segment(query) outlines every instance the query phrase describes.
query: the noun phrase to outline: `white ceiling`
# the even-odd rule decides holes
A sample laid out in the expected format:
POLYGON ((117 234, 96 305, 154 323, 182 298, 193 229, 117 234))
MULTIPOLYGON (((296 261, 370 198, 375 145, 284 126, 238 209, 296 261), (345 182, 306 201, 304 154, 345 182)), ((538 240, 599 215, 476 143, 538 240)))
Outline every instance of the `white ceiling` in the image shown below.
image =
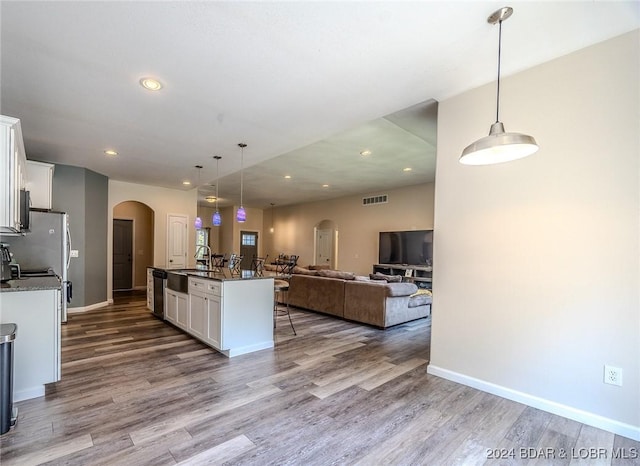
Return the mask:
MULTIPOLYGON (((244 205, 252 208, 287 204, 380 190, 433 180, 435 161, 435 102, 496 79, 497 29, 485 21, 490 13, 505 5, 501 2, 365 2, 0 2, 1 38, 0 113, 21 118, 28 158, 85 167, 117 180, 183 189, 182 180, 199 181, 195 165, 202 165, 200 184, 214 183, 216 173, 213 155, 220 155, 220 195, 225 204, 239 203, 240 142, 245 142, 244 205), (146 91, 137 83, 146 75, 159 79, 165 87, 157 93, 146 91), (102 153, 110 147, 120 152, 112 159, 102 153), (369 158, 358 155, 364 148, 373 151, 369 158)), ((640 27, 639 2, 533 2, 513 1, 514 14, 503 26, 502 72, 505 76, 640 27)), ((487 132, 495 110, 487 108, 487 132)))

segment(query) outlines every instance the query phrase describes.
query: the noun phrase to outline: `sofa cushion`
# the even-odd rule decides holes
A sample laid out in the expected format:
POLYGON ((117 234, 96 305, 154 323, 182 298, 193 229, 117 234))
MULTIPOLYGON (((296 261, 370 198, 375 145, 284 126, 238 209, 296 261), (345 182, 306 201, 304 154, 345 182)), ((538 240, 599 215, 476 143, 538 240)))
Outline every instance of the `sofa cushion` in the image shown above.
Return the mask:
POLYGON ((432 298, 430 295, 424 294, 415 294, 410 296, 408 306, 410 308, 412 308, 424 305, 430 305, 432 302, 432 298))
POLYGON ((389 283, 385 286, 387 286, 387 296, 391 297, 398 296, 409 296, 417 291, 417 286, 412 283, 389 283))
POLYGON ((334 270, 318 270, 318 275, 323 277, 340 279, 347 280, 355 280, 355 275, 351 272, 346 272, 334 270))

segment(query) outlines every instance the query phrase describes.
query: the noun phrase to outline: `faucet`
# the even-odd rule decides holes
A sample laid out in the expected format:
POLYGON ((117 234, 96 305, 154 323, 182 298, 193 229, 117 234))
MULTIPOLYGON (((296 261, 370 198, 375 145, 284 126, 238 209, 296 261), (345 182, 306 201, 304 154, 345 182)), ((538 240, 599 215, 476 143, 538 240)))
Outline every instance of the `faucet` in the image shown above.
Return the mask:
POLYGON ((198 254, 201 248, 206 248, 207 252, 207 254, 205 257, 205 264, 207 268, 210 268, 211 263, 211 259, 212 253, 211 248, 207 245, 200 245, 196 248, 196 252, 194 256, 197 260, 198 254))

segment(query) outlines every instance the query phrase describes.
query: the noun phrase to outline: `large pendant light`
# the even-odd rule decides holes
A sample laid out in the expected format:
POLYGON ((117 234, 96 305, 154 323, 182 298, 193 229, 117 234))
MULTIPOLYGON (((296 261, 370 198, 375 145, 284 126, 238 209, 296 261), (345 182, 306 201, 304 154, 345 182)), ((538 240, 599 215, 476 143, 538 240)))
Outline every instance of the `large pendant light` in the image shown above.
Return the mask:
POLYGON ((236 219, 238 223, 244 223, 246 220, 246 212, 243 206, 243 155, 244 149, 248 145, 240 142, 238 145, 241 149, 241 182, 240 191, 241 189, 240 196, 240 206, 237 211, 236 215, 236 219))
POLYGON ((500 163, 519 159, 535 153, 538 149, 538 145, 533 137, 525 134, 505 132, 503 123, 499 121, 500 83, 501 45, 502 22, 510 17, 514 10, 510 7, 503 7, 492 14, 487 20, 491 24, 499 23, 498 69, 496 110, 496 122, 491 125, 489 135, 476 141, 465 148, 459 160, 461 164, 472 165, 484 165, 500 163))
POLYGON ((212 157, 216 160, 216 184, 215 207, 215 212, 212 217, 212 224, 215 226, 221 226, 221 216, 218 209, 218 204, 219 182, 219 160, 223 157, 219 156, 212 157))
MULTIPOLYGON (((202 223, 202 218, 198 216, 196 216, 194 225, 197 230, 201 229, 203 224, 202 223)), ((203 167, 200 165, 196 165, 195 167, 197 170, 198 176, 197 174, 198 180, 196 188, 197 190, 200 183, 200 171, 203 167)))

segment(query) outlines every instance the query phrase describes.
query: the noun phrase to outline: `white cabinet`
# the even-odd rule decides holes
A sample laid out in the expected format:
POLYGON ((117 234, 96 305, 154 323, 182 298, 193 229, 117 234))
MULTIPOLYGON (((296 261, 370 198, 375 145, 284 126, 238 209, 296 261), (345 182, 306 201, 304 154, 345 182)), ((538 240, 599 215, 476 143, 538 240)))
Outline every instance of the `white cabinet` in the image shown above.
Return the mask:
POLYGON ((188 306, 189 298, 187 294, 181 293, 167 288, 165 291, 165 319, 186 331, 188 327, 188 306))
POLYGON ((188 330, 190 334, 200 339, 204 340, 207 326, 207 303, 208 299, 206 295, 196 292, 190 293, 189 306, 189 325, 188 330))
POLYGON ((21 230, 21 200, 20 191, 26 187, 26 156, 23 143, 20 123, 19 119, 0 115, 0 188, 1 192, 0 201, 0 232, 7 233, 14 233, 21 230))
POLYGON ((26 188, 30 193, 30 197, 31 207, 35 208, 52 209, 52 192, 54 165, 52 164, 27 160, 27 177, 26 188))
POLYGON ((190 278, 189 282, 190 300, 189 333, 194 336, 204 341, 217 349, 224 349, 222 343, 222 329, 221 299, 222 285, 220 282, 195 278, 190 278))
MULTIPOLYGON (((273 305, 274 281, 270 278, 246 280, 218 280, 189 277, 189 317, 186 332, 218 350, 229 357, 273 347, 273 305)), ((167 320, 174 323, 167 307, 167 320)))
POLYGON ((207 307, 207 313, 208 319, 205 340, 210 344, 217 349, 226 349, 223 347, 222 334, 222 310, 221 297, 219 296, 212 295, 208 298, 207 307))
POLYGON ((14 392, 14 402, 45 395, 45 384, 60 380, 61 373, 60 356, 61 352, 60 337, 60 308, 61 302, 59 289, 0 292, 0 323, 17 323, 17 331, 14 343, 14 378, 13 382, 14 392))
POLYGON ((146 289, 147 297, 147 308, 153 313, 154 299, 154 289, 153 272, 153 268, 147 268, 147 291, 146 289))

